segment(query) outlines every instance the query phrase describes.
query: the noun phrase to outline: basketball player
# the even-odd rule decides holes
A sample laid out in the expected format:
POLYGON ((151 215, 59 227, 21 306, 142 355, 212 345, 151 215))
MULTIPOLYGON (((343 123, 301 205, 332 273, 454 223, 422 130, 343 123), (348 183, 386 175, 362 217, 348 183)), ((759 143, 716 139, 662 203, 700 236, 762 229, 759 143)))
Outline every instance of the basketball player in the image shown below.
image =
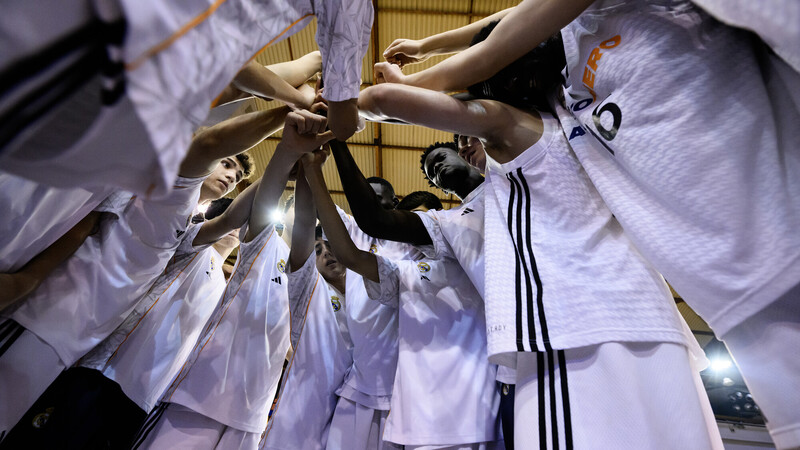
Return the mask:
POLYGON ((271 402, 275 394, 284 359, 290 344, 290 314, 283 273, 287 249, 275 230, 269 214, 276 208, 292 167, 302 154, 316 148, 334 136, 330 131, 325 132, 326 118, 304 111, 297 111, 287 116, 282 138, 256 190, 246 227, 241 230, 242 244, 236 268, 217 308, 186 363, 162 399, 163 403, 145 426, 136 445, 145 448, 165 448, 180 444, 196 448, 256 448, 266 425, 271 402))

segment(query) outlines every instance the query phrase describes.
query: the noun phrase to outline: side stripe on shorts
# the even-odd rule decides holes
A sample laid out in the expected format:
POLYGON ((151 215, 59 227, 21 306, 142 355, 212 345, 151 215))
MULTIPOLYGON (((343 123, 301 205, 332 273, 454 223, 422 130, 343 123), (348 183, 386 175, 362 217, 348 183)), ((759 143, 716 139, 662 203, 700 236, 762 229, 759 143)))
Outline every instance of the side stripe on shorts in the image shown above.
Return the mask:
POLYGON ((537 369, 539 448, 545 450, 549 448, 555 449, 574 450, 573 442, 566 362, 563 349, 552 352, 537 352, 537 369), (555 378, 557 374, 560 381, 557 387, 555 378), (563 431, 563 441, 559 439, 560 431, 563 431), (549 398, 549 403, 545 399, 546 390, 549 398), (550 427, 546 426, 549 417, 550 427), (559 365, 556 373, 555 364, 559 365), (558 407, 560 397, 561 408, 558 407))
POLYGON ((24 332, 25 328, 16 322, 10 319, 8 319, 1 324, 0 325, 0 358, 5 353, 24 332))

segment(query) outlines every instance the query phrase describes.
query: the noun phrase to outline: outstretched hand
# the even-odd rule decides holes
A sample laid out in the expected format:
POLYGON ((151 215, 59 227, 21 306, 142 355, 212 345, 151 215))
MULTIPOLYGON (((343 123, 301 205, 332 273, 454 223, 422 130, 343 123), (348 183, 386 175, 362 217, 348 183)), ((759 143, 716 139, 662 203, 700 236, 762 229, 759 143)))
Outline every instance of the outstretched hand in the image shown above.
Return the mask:
POLYGON ((387 83, 404 83, 405 76, 402 72, 400 66, 386 62, 379 62, 374 65, 373 72, 376 84, 387 83))
POLYGON ((389 45, 383 53, 383 57, 390 63, 402 67, 407 64, 412 64, 421 62, 427 59, 429 55, 423 52, 421 41, 408 39, 397 39, 389 45))

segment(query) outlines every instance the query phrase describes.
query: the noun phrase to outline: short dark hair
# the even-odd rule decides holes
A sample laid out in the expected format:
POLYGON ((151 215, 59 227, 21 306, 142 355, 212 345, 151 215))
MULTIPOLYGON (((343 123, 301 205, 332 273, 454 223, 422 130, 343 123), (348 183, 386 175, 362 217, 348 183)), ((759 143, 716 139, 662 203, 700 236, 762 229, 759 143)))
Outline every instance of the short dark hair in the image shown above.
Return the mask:
POLYGON ((440 199, 432 193, 425 191, 415 191, 405 196, 395 208, 399 210, 412 210, 422 205, 429 209, 437 210, 444 209, 440 199))
POLYGON ((235 155, 236 158, 242 167, 243 173, 243 179, 249 178, 253 173, 254 168, 254 164, 249 154, 245 152, 235 155))
POLYGON ((420 167, 422 171, 425 178, 428 182, 431 187, 441 188, 433 183, 433 181, 429 178, 425 169, 425 163, 428 156, 432 151, 438 148, 447 148, 452 150, 458 154, 458 148, 455 143, 451 142, 435 142, 435 143, 426 148, 423 152, 420 159, 420 167))
POLYGON ((379 184, 383 186, 389 190, 394 194, 394 188, 391 183, 387 180, 383 178, 375 176, 373 176, 366 179, 366 181, 370 184, 379 184))
MULTIPOLYGON (((544 111, 552 111, 548 98, 555 88, 563 83, 564 79, 561 73, 566 64, 563 42, 559 31, 532 50, 507 66, 488 79, 468 87, 468 91, 473 97, 495 100, 514 106, 525 108, 534 108, 544 111)), ((485 40, 494 29, 499 21, 494 21, 482 28, 473 38, 470 46, 474 45, 485 40)))
POLYGON ((203 221, 212 219, 220 215, 229 207, 233 200, 233 199, 224 197, 215 200, 210 203, 205 213, 200 213, 192 217, 191 223, 202 223, 203 221))
POLYGON ((322 227, 321 225, 317 225, 315 228, 315 240, 323 239, 323 232, 322 227))

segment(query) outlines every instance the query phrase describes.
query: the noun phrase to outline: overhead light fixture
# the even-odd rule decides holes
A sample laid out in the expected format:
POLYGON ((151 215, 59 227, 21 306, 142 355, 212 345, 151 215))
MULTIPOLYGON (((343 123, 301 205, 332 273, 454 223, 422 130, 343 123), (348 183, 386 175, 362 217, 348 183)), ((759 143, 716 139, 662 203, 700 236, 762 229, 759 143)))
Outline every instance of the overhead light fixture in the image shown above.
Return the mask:
POLYGON ((729 369, 733 365, 731 359, 715 359, 711 361, 710 368, 714 371, 718 372, 723 371, 729 369))

